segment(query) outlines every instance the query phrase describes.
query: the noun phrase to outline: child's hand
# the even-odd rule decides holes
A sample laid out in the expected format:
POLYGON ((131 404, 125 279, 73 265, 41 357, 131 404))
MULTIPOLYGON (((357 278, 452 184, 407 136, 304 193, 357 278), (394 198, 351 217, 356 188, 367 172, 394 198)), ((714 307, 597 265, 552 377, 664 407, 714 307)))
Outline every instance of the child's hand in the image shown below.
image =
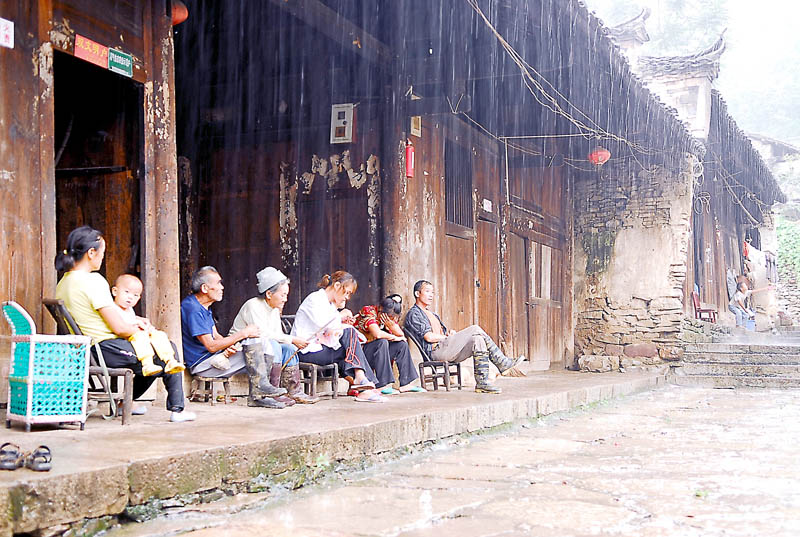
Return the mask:
POLYGON ((330 339, 339 339, 341 336, 343 332, 341 329, 330 329, 330 328, 324 331, 323 335, 324 337, 330 339))

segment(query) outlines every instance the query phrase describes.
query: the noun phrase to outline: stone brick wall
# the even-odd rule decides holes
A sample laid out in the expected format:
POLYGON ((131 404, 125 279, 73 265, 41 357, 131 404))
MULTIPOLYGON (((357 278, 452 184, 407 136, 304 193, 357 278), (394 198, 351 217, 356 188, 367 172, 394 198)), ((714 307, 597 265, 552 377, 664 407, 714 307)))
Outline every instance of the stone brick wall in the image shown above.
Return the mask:
MULTIPOLYGON (((800 280, 797 273, 789 267, 778 264, 779 279, 777 289, 779 311, 784 313, 791 321, 794 326, 800 325, 800 280)), ((779 319, 782 326, 789 323, 781 318, 779 313, 779 319)))
POLYGON ((576 358, 582 355, 600 355, 644 359, 649 363, 657 363, 664 359, 678 359, 680 355, 683 314, 683 288, 686 272, 692 198, 691 177, 687 174, 659 168, 644 171, 636 162, 625 165, 617 164, 603 168, 594 176, 575 182, 575 293, 576 325, 575 338, 576 358))

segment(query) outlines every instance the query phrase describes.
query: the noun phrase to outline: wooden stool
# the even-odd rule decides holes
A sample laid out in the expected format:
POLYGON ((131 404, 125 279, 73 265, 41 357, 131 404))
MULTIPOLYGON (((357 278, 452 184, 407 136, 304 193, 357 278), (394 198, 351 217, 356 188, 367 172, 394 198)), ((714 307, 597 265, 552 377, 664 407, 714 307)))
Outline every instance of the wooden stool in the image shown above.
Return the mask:
POLYGON ((421 384, 424 388, 428 382, 433 382, 433 390, 438 390, 438 384, 441 379, 447 392, 453 386, 461 390, 462 386, 461 363, 427 360, 429 361, 422 361, 419 365, 419 375, 421 384), (452 382, 452 377, 456 377, 456 382, 452 382), (426 369, 430 369, 430 373, 425 372, 426 369))
POLYGON ((337 364, 321 365, 300 362, 299 365, 301 372, 301 377, 300 381, 308 395, 312 397, 326 395, 330 395, 333 399, 337 398, 338 392, 338 368, 337 364), (317 394, 317 379, 326 380, 330 380, 331 384, 331 390, 317 394))
POLYGON ((211 406, 215 405, 219 391, 219 385, 221 382, 224 392, 224 404, 228 404, 230 400, 230 379, 226 377, 213 377, 193 376, 189 399, 194 400, 195 396, 204 396, 204 402, 208 402, 211 397, 211 406))

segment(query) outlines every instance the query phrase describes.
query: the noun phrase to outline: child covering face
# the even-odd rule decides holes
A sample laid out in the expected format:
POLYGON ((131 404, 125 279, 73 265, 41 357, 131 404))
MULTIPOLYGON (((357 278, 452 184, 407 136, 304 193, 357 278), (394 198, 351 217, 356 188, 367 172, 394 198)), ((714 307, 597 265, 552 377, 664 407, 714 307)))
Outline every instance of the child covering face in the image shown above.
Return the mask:
POLYGON ((176 358, 171 344, 166 334, 162 331, 156 330, 147 319, 136 315, 133 308, 140 300, 143 288, 142 282, 135 276, 128 274, 124 274, 119 276, 111 290, 115 303, 123 318, 128 324, 136 325, 141 328, 128 338, 142 367, 142 373, 146 376, 156 375, 163 370, 170 374, 183 371, 185 367, 176 358), (156 355, 166 364, 163 368, 153 362, 156 355))

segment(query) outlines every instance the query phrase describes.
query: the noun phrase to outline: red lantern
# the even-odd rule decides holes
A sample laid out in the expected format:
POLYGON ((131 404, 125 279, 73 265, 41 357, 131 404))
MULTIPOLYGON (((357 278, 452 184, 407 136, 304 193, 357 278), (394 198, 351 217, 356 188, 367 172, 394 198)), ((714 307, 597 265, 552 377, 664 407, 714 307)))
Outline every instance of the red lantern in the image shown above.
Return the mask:
POLYGON ((588 156, 588 161, 597 166, 601 166, 610 159, 611 153, 606 149, 598 145, 588 156))
POLYGON ((406 171, 406 175, 409 179, 414 177, 414 164, 415 150, 410 140, 407 140, 406 147, 405 157, 406 171))
POLYGON ((180 0, 173 0, 172 5, 172 26, 175 26, 185 21, 188 17, 188 9, 186 5, 180 0))

